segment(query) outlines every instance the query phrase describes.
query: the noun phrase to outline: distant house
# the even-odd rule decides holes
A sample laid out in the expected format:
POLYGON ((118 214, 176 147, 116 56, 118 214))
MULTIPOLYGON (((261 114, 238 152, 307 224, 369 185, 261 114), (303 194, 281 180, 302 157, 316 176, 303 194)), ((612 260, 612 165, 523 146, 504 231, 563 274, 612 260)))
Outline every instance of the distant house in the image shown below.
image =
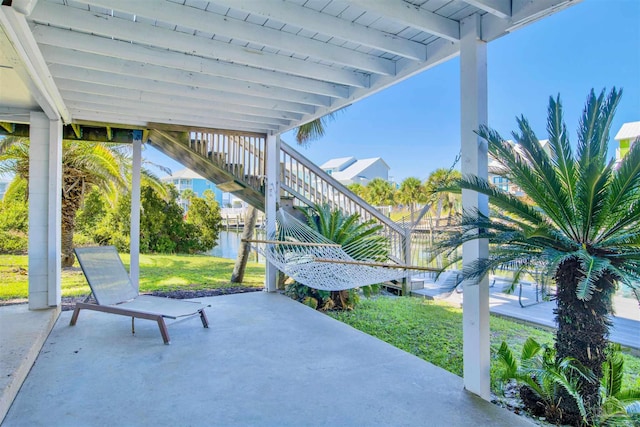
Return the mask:
POLYGON ((389 167, 381 157, 357 160, 355 157, 345 157, 332 159, 324 163, 321 168, 342 184, 347 185, 356 183, 364 185, 375 178, 380 178, 385 180, 389 180, 389 167))
MULTIPOLYGON (((524 194, 519 186, 517 186, 510 181, 508 177, 508 173, 506 174, 499 173, 500 163, 490 155, 489 157, 488 170, 488 181, 501 190, 516 196, 521 196, 524 194)), ((551 148, 548 140, 538 140, 543 150, 549 155, 551 155, 551 148)), ((507 141, 513 145, 514 141, 507 141)))
MULTIPOLYGON (((197 197, 201 197, 206 190, 210 190, 214 192, 216 200, 222 208, 224 205, 224 201, 223 192, 215 186, 213 182, 207 180, 203 177, 189 169, 185 168, 167 176, 161 178, 162 182, 173 184, 177 189, 179 194, 188 189, 192 191, 197 197)), ((186 213, 188 206, 188 202, 179 198, 178 202, 185 211, 186 213)), ((230 195, 226 194, 228 199, 230 195)))
POLYGON ((616 164, 618 164, 622 159, 629 151, 632 145, 640 136, 640 120, 635 122, 630 122, 624 123, 614 138, 615 140, 619 142, 619 146, 616 150, 616 164))

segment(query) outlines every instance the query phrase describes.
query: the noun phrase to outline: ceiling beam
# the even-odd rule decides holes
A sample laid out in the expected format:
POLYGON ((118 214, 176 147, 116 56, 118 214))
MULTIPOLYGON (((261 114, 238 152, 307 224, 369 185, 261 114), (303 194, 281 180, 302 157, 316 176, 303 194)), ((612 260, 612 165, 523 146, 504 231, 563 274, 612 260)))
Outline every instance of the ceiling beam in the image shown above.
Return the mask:
POLYGON ((51 46, 43 45, 41 50, 50 66, 57 64, 118 75, 129 76, 140 76, 149 80, 192 86, 217 90, 221 89, 230 93, 248 95, 278 100, 283 100, 321 106, 330 105, 331 101, 329 97, 260 84, 245 82, 238 80, 212 76, 139 62, 120 59, 51 46))
POLYGON ((464 2, 487 12, 501 19, 506 19, 511 17, 511 0, 464 0, 464 2))
POLYGON ((538 0, 534 1, 526 0, 512 0, 512 12, 510 17, 506 19, 502 19, 492 14, 486 14, 482 16, 481 29, 482 27, 482 40, 489 42, 508 33, 521 28, 527 25, 582 1, 583 0, 538 0))
POLYGON ((137 113, 141 111, 145 111, 152 115, 175 115, 187 117, 212 117, 232 120, 243 122, 256 123, 262 125, 285 126, 291 124, 289 120, 251 116, 237 113, 230 113, 219 108, 214 110, 210 109, 200 108, 193 106, 190 108, 178 108, 168 105, 161 105, 130 101, 118 100, 116 98, 102 97, 96 97, 92 100, 82 99, 75 99, 71 93, 66 99, 69 107, 76 110, 85 109, 91 111, 118 112, 126 112, 137 113))
POLYGON ((137 80, 126 81, 126 86, 119 87, 92 82, 85 82, 60 78, 56 78, 57 84, 64 95, 70 91, 80 92, 90 95, 98 95, 115 97, 123 99, 139 100, 152 103, 174 105, 178 107, 183 106, 190 106, 195 103, 202 104, 205 108, 211 104, 223 105, 229 111, 271 117, 298 120, 305 114, 310 114, 316 112, 316 107, 300 104, 238 95, 232 97, 219 91, 201 90, 189 90, 171 85, 150 86, 146 88, 136 87, 137 80))
MULTIPOLYGON (((78 31, 126 41, 143 45, 156 47, 222 61, 246 65, 271 71, 356 87, 367 87, 369 80, 368 75, 262 51, 246 47, 242 48, 238 46, 159 27, 151 26, 106 15, 100 15, 76 8, 48 2, 40 2, 30 16, 34 21, 64 28, 72 28, 78 31)), ((68 38, 76 33, 69 31, 68 38)))
POLYGON ((421 61, 426 59, 426 46, 397 36, 367 27, 305 7, 279 0, 264 1, 246 0, 213 0, 215 4, 285 23, 290 22, 309 31, 314 31, 326 35, 404 57, 409 59, 421 61))
POLYGON ((223 102, 228 102, 266 108, 281 108, 287 111, 306 113, 315 111, 316 106, 307 104, 268 98, 230 93, 221 89, 217 90, 186 85, 156 81, 140 77, 113 74, 104 72, 56 64, 52 64, 50 69, 56 79, 61 78, 122 88, 161 93, 167 95, 185 96, 202 99, 219 99, 223 102))
POLYGON ((14 50, 20 60, 20 66, 14 68, 23 82, 29 89, 32 96, 50 120, 57 120, 61 118, 66 123, 70 122, 71 117, 54 83, 50 73, 26 22, 24 15, 18 13, 9 6, 0 6, 0 24, 12 46, 0 46, 4 50, 14 50))
MULTIPOLYGON (((111 127, 106 124, 94 125, 87 125, 79 123, 75 123, 71 125, 64 125, 62 129, 62 139, 67 140, 76 140, 89 142, 133 143, 133 130, 116 127, 111 127), (74 126, 79 127, 80 139, 76 138, 76 133, 74 126)), ((14 131, 10 133, 6 133, 3 129, 0 129, 0 135, 9 135, 28 138, 29 136, 30 124, 14 124, 14 131)))
POLYGON ((119 124, 132 126, 149 127, 149 123, 162 123, 168 125, 176 125, 198 127, 207 127, 228 130, 245 131, 250 132, 269 133, 273 130, 257 125, 252 125, 245 123, 240 123, 231 121, 221 120, 195 121, 188 118, 184 119, 178 119, 171 117, 161 121, 157 120, 152 117, 147 117, 143 115, 133 116, 125 114, 109 113, 85 111, 77 111, 71 110, 75 121, 106 122, 118 125, 119 124))
POLYGON ((151 8, 147 2, 124 0, 78 0, 79 2, 161 21, 167 23, 208 33, 213 33, 231 38, 311 57, 319 60, 331 62, 361 70, 366 72, 387 75, 393 75, 395 71, 394 62, 386 59, 370 55, 335 45, 270 28, 199 9, 170 2, 155 2, 151 8))
POLYGON ((236 113, 259 117, 281 119, 292 121, 297 121, 302 118, 302 114, 279 111, 273 109, 242 106, 214 99, 208 100, 200 99, 196 100, 186 97, 167 95, 137 90, 130 90, 101 85, 79 82, 63 79, 58 79, 58 86, 65 100, 91 102, 95 99, 101 99, 103 103, 111 102, 116 103, 121 101, 130 102, 137 102, 159 106, 170 106, 177 109, 185 109, 198 108, 204 110, 223 111, 231 113, 236 113))
POLYGON ((381 15, 388 19, 404 24, 416 29, 441 37, 450 41, 458 42, 460 38, 459 22, 420 8, 402 0, 346 0, 350 3, 361 7, 367 11, 381 15))
MULTIPOLYGON (((30 115, 31 111, 27 109, 22 108, 8 107, 0 105, 0 121, 12 123, 21 123, 28 124, 30 121, 30 115)), ((2 45, 0 42, 0 48, 2 45)))
POLYGON ((30 15, 38 0, 12 0, 11 5, 16 11, 26 16, 30 15))
POLYGON ((329 83, 313 79, 275 72, 242 65, 227 63, 207 58, 143 46, 117 40, 98 37, 44 25, 36 25, 32 30, 34 37, 40 46, 47 45, 55 46, 127 60, 135 61, 209 75, 262 84, 339 98, 345 98, 349 96, 349 86, 329 83))

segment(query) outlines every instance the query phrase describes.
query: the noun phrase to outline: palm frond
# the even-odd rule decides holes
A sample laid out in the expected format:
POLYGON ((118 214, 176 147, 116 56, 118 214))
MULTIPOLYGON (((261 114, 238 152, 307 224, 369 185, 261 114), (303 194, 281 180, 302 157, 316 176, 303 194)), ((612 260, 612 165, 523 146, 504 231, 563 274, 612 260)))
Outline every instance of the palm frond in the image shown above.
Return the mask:
POLYGON ((584 301, 588 301, 591 299, 596 286, 597 281, 602 277, 604 271, 611 267, 609 260, 591 255, 585 250, 580 250, 575 253, 580 263, 583 276, 581 280, 578 282, 576 292, 577 298, 584 301))
POLYGON ((547 128, 552 155, 552 160, 558 170, 558 176, 567 190, 571 205, 575 204, 573 190, 575 186, 576 173, 572 149, 568 139, 567 130, 563 120, 562 107, 559 94, 555 100, 551 96, 549 102, 547 128))
MULTIPOLYGON (((553 170, 545 169, 544 174, 550 177, 542 176, 524 159, 520 153, 525 150, 518 151, 510 144, 502 139, 498 133, 483 126, 477 134, 488 141, 490 154, 511 171, 510 179, 517 185, 534 201, 556 226, 562 229, 567 235, 577 235, 577 231, 573 225, 574 224, 572 212, 568 204, 568 198, 561 188, 560 182, 554 178, 553 170)), ((514 138, 524 140, 523 136, 514 133, 514 138)))

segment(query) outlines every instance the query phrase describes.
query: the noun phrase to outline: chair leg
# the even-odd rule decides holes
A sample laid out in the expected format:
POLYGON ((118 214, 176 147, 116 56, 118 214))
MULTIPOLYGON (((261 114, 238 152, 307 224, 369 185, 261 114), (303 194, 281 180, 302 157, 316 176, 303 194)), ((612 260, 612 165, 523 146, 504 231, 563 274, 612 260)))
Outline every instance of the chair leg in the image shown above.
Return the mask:
POLYGON ((79 315, 80 309, 80 308, 76 306, 76 308, 75 308, 70 322, 70 326, 74 326, 76 323, 79 315))
POLYGON ((200 310, 200 317, 204 328, 208 328, 208 320, 205 313, 204 309, 200 310))
POLYGON ((163 317, 159 316, 157 320, 158 325, 164 342, 164 344, 170 344, 170 340, 167 328, 163 317))

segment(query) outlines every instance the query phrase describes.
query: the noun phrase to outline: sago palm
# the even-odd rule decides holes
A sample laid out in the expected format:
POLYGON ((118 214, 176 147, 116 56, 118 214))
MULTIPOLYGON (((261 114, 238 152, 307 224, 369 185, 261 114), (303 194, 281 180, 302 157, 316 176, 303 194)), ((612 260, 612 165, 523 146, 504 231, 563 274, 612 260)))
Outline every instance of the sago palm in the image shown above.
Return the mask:
MULTIPOLYGON (((321 205, 317 204, 313 208, 301 210, 306 218, 307 225, 315 231, 335 243, 340 244, 345 252, 354 259, 364 261, 382 262, 387 259, 389 252, 389 244, 388 239, 378 233, 383 229, 372 220, 362 221, 357 213, 349 215, 338 209, 331 208, 328 204, 321 205)), ((331 308, 344 309, 351 309, 357 301, 357 293, 352 289, 348 290, 331 291, 328 297, 332 300, 331 308)), ((363 290, 366 296, 378 288, 364 285, 363 290)))
MULTIPOLYGON (((464 212, 461 228, 443 242, 443 248, 458 248, 465 242, 480 238, 488 239, 491 246, 488 259, 480 260, 465 271, 472 277, 483 276, 495 269, 507 267, 521 271, 544 266, 556 284, 557 358, 573 357, 592 371, 599 380, 602 376, 602 365, 606 358, 613 295, 620 282, 633 287, 640 281, 640 143, 635 143, 617 169, 607 157, 610 126, 622 92, 614 88, 607 96, 603 90, 598 96, 591 90, 579 124, 577 149, 572 147, 563 117, 560 99, 550 98, 547 127, 551 154, 541 148, 537 137, 524 117, 518 118, 519 131, 512 134, 513 142, 506 141, 495 131, 483 126, 477 133, 488 142, 488 151, 502 166, 502 172, 529 197, 520 199, 497 189, 485 180, 472 176, 463 177, 459 183, 461 188, 487 195, 493 208, 491 218, 476 212, 464 212)), ((590 423, 597 418, 600 408, 599 381, 593 383, 582 381, 580 387, 590 423)), ((565 422, 581 423, 580 411, 565 398, 563 410, 565 422)))

